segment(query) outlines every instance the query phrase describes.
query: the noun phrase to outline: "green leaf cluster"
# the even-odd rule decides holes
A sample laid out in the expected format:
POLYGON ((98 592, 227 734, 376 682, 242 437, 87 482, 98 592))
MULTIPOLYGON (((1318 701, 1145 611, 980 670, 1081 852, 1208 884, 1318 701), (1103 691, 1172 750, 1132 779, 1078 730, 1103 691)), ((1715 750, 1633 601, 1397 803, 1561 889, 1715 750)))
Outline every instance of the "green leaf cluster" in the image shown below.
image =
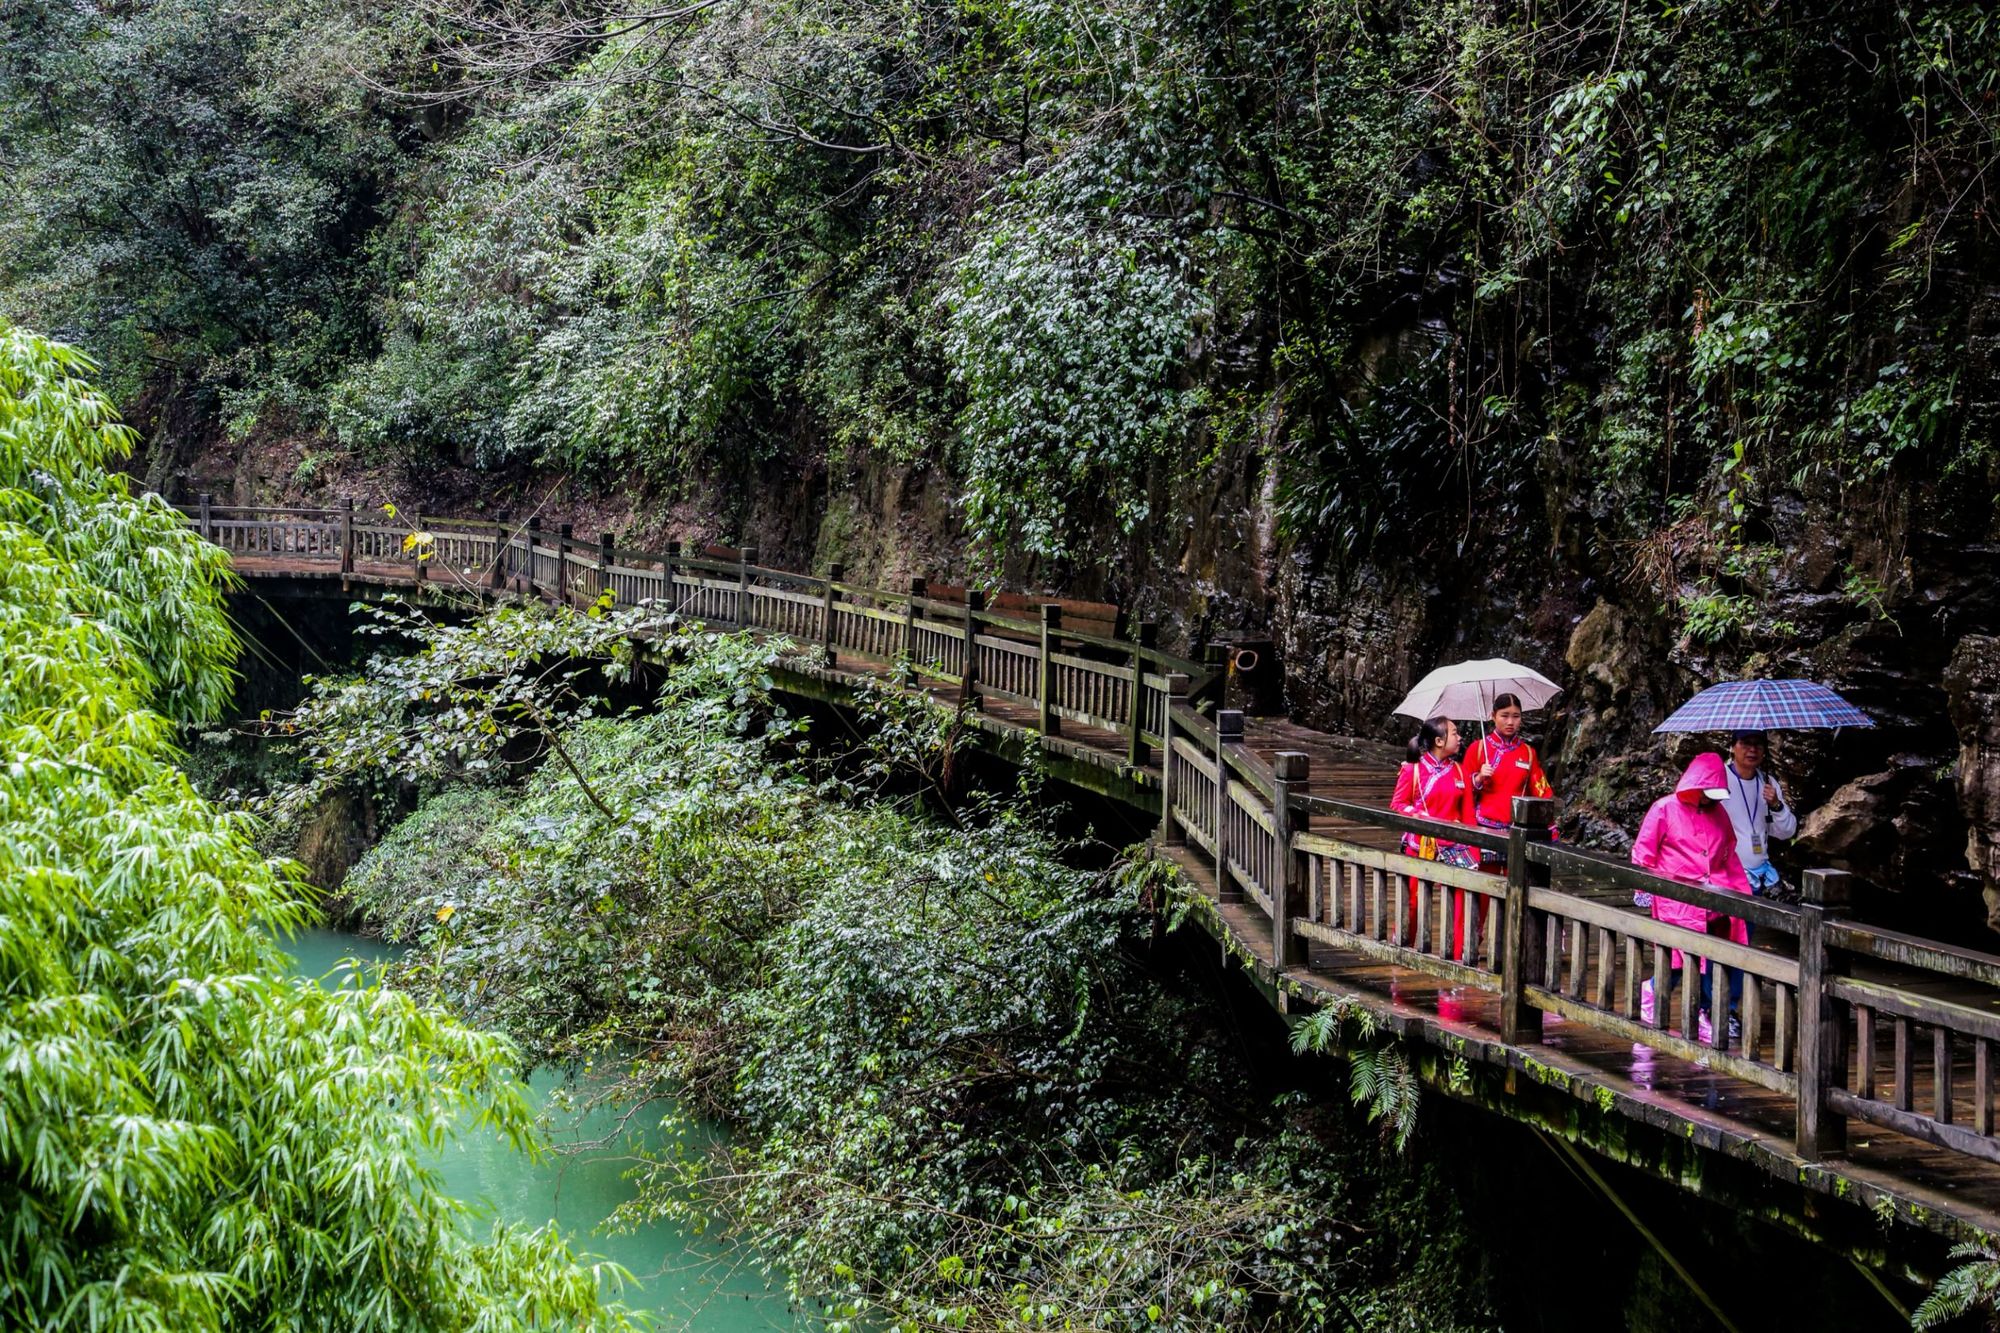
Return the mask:
POLYGON ((210 807, 175 766, 174 722, 211 718, 227 697, 232 646, 217 557, 154 498, 134 499, 114 466, 130 443, 78 352, 0 322, 0 839, 0 1239, 0 1323, 19 1329, 443 1329, 623 1326, 599 1298, 600 1274, 576 1262, 555 1233, 502 1229, 480 1242, 427 1163, 447 1136, 472 1123, 526 1145, 532 1128, 507 1040, 471 1031, 403 994, 371 985, 328 989, 289 977, 276 937, 306 920, 308 891, 289 864, 267 861, 254 849, 248 820, 210 807))

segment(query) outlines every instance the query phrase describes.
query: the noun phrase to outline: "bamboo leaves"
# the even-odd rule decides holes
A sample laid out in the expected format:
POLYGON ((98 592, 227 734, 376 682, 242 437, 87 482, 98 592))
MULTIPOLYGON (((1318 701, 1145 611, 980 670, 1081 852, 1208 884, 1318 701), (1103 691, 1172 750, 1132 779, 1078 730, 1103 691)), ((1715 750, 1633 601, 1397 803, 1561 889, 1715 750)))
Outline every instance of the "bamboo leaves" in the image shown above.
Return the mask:
POLYGON ((293 866, 266 861, 253 849, 246 820, 213 811, 175 767, 171 720, 211 717, 228 696, 232 642, 221 602, 221 569, 156 498, 132 498, 123 479, 106 471, 130 442, 73 351, 0 323, 0 1036, 0 1320, 9 1328, 226 1329, 230 1328, 435 1329, 615 1326, 590 1270, 574 1264, 557 1236, 504 1231, 475 1243, 420 1155, 472 1118, 525 1142, 530 1118, 511 1078, 514 1048, 380 987, 331 990, 288 979, 274 938, 303 921, 309 897, 293 866))

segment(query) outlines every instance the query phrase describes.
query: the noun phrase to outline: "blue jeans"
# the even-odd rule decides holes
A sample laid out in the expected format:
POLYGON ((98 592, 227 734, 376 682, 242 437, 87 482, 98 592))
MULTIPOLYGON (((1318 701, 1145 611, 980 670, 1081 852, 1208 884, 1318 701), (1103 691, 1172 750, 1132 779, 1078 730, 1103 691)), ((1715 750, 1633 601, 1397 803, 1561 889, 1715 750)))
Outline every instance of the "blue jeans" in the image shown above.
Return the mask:
MULTIPOLYGON (((1713 962, 1709 967, 1699 972, 1700 1008, 1713 1016, 1713 962)), ((1744 977, 1740 970, 1732 969, 1729 986, 1729 1008, 1732 1013, 1739 1009, 1743 987, 1744 977)), ((1684 953, 1682 966, 1673 968, 1669 976, 1667 1004, 1671 1005, 1674 987, 1682 981, 1682 975, 1691 961, 1684 953)), ((1716 919, 1711 921, 1708 933, 1728 938, 1729 922, 1725 919, 1716 919)), ((1672 1013, 1671 1008, 1663 1012, 1672 1013)))
MULTIPOLYGON (((1767 860, 1755 867, 1747 869, 1746 873, 1750 883, 1753 896, 1763 896, 1779 883, 1779 876, 1774 866, 1767 860)), ((1754 938, 1754 926, 1746 922, 1746 944, 1754 938)), ((1740 986, 1736 991, 1740 995, 1740 986)))
MULTIPOLYGON (((1713 964, 1710 968, 1699 973, 1699 1002, 1702 1010, 1714 1015, 1712 1000, 1713 986, 1713 964)), ((1729 1008, 1732 1013, 1739 1009, 1743 987, 1744 977, 1741 971, 1732 969, 1729 986, 1729 1008)), ((1672 1014, 1672 998, 1675 986, 1681 981, 1686 964, 1682 967, 1672 969, 1669 975, 1667 1003, 1670 1007, 1663 1013, 1672 1014)))

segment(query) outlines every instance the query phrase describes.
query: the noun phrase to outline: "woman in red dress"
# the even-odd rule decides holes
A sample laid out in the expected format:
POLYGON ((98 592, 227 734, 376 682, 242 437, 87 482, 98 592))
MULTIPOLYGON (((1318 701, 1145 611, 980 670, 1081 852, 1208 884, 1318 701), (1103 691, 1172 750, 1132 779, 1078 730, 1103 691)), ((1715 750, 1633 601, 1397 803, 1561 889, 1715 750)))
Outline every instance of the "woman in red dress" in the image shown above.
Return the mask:
MULTIPOLYGON (((1494 701, 1491 732, 1472 744, 1463 762, 1475 793, 1475 820, 1480 827, 1504 831, 1512 820, 1512 800, 1517 796, 1554 798, 1534 747, 1521 738, 1523 711, 1518 696, 1502 692, 1494 701)), ((1486 853, 1487 869, 1504 869, 1505 853, 1486 853)))
MULTIPOLYGON (((1465 770, 1457 759, 1461 741, 1454 723, 1442 716, 1426 720, 1408 743, 1408 760, 1400 768, 1391 806, 1398 813, 1471 826, 1477 821, 1474 794, 1465 770)), ((1478 868, 1477 852, 1465 844, 1407 833, 1403 837, 1403 850, 1409 854, 1464 868, 1478 868)), ((1406 945, 1421 946, 1415 939, 1418 877, 1410 877, 1401 939, 1406 945)), ((1461 953, 1463 938, 1460 933, 1461 900, 1469 895, 1457 890, 1449 890, 1451 954, 1461 953)))

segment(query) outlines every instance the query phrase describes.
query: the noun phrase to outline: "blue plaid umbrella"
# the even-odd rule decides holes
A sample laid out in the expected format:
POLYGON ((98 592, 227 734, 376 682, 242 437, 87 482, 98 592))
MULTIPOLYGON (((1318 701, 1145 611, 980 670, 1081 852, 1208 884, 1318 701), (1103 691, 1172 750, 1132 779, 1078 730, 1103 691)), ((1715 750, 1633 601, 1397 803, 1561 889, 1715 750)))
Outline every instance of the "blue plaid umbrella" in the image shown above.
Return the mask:
POLYGON ((1655 734, 1673 732, 1725 732, 1737 730, 1793 730, 1875 726, 1872 720, 1828 687, 1804 680, 1751 680, 1721 683, 1704 690, 1674 712, 1654 730, 1655 734))

